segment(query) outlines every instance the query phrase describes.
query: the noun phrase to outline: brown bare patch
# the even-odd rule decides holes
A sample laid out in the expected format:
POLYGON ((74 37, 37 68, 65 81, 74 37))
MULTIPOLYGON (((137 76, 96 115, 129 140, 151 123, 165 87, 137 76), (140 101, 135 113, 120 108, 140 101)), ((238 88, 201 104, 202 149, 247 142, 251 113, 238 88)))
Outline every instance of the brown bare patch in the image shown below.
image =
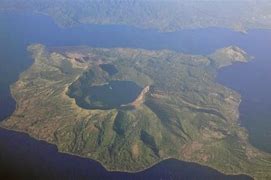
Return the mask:
POLYGON ((187 144, 182 148, 181 153, 185 159, 191 159, 192 154, 197 151, 198 151, 202 148, 203 144, 200 143, 195 141, 189 144, 187 144))
POLYGON ((202 137, 204 140, 217 139, 221 139, 225 137, 226 135, 224 133, 217 130, 214 130, 205 128, 201 130, 202 137))
POLYGON ((136 143, 132 145, 132 154, 133 158, 137 159, 138 158, 140 153, 140 149, 138 143, 136 143))
POLYGON ((246 155, 248 159, 252 159, 257 157, 259 154, 260 153, 254 150, 254 149, 250 147, 246 147, 246 155))

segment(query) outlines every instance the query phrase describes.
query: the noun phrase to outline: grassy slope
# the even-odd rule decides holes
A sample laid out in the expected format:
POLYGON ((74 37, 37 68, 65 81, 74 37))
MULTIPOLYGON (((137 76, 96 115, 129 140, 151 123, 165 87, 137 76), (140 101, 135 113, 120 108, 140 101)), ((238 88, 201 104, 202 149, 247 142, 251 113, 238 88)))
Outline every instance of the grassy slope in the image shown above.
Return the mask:
POLYGON ((247 55, 240 49, 236 47, 231 47, 219 50, 207 57, 181 54, 170 51, 154 51, 127 49, 94 49, 86 47, 47 50, 43 45, 31 45, 28 50, 32 52, 35 62, 28 70, 21 74, 20 78, 12 87, 12 93, 17 103, 17 108, 14 114, 0 125, 4 127, 29 133, 33 137, 44 140, 57 145, 60 151, 74 154, 98 160, 109 170, 136 171, 146 168, 161 160, 170 157, 199 163, 210 166, 226 173, 232 174, 243 173, 248 174, 258 179, 266 179, 271 178, 271 156, 263 153, 248 144, 246 130, 238 126, 238 108, 240 101, 240 96, 235 92, 214 82, 217 69, 237 61, 246 61, 247 55), (151 90, 145 96, 145 102, 133 110, 116 109, 106 110, 89 110, 83 109, 76 105, 75 101, 66 94, 73 83, 78 83, 80 89, 80 80, 88 72, 94 72, 94 76, 88 77, 83 86, 88 81, 89 85, 105 83, 110 80, 131 80, 143 87, 151 84, 151 90), (99 68, 98 63, 111 63, 115 65, 119 72, 113 76, 109 76, 99 68), (90 60, 82 63, 75 61, 74 57, 88 56, 90 60))

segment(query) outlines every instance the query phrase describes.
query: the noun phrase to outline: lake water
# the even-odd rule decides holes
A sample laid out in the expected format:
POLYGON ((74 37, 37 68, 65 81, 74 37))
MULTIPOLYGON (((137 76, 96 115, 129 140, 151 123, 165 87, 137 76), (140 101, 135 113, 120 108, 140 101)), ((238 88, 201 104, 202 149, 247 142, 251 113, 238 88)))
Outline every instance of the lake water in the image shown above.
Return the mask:
POLYGON ((271 90, 271 31, 263 30, 250 31, 241 42, 234 43, 247 50, 246 51, 256 59, 246 64, 236 64, 221 70, 217 78, 219 82, 239 92, 242 96, 242 101, 239 109, 240 111, 240 117, 241 125, 248 129, 250 142, 256 147, 265 151, 271 153, 271 90))
POLYGON ((80 107, 88 109, 107 109, 120 108, 122 104, 123 105, 128 104, 134 101, 139 95, 143 89, 143 88, 139 86, 135 83, 131 81, 110 81, 106 84, 97 86, 88 86, 78 87, 80 88, 82 92, 82 96, 75 96, 76 102, 80 107))
MULTIPOLYGON (((246 35, 226 29, 212 28, 192 30, 187 30, 171 33, 163 33, 153 30, 142 30, 126 26, 114 26, 84 25, 67 29, 59 28, 48 16, 14 13, 0 13, 0 111, 0 119, 4 119, 13 113, 16 104, 10 95, 9 86, 17 80, 20 73, 30 66, 32 61, 26 50, 27 45, 34 43, 40 43, 50 46, 66 46, 85 45, 108 48, 115 47, 122 47, 152 49, 169 49, 186 53, 201 54, 208 54, 219 48, 231 45, 238 45, 256 58, 251 62, 246 64, 238 64, 222 69, 218 75, 217 80, 225 85, 234 89, 242 94, 242 102, 240 108, 240 123, 248 129, 251 143, 257 147, 271 153, 270 139, 271 135, 271 110, 271 70, 271 63, 269 57, 271 57, 271 31, 259 30, 252 30, 246 35)), ((164 161, 145 171, 137 173, 108 172, 95 161, 64 154, 58 153, 56 147, 45 142, 35 140, 24 134, 2 129, 0 129, 0 173, 7 175, 35 179, 63 179, 97 179, 101 178, 120 179, 138 179, 142 178, 155 179, 250 179, 246 176, 227 176, 210 168, 191 163, 173 160, 164 161)))

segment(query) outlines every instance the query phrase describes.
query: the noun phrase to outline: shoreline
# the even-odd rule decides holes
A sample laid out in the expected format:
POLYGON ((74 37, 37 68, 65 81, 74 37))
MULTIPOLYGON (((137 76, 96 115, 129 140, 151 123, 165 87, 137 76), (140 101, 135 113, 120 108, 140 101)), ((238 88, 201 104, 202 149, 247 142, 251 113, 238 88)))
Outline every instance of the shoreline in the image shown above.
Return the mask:
POLYGON ((34 137, 28 134, 27 132, 10 128, 3 127, 0 123, 0 128, 10 131, 23 134, 35 140, 40 142, 49 144, 50 145, 55 146, 57 153, 63 154, 85 159, 88 160, 95 161, 95 162, 100 164, 104 169, 105 171, 110 172, 128 173, 132 173, 133 174, 143 172, 161 163, 166 160, 170 160, 171 159, 186 163, 190 163, 201 166, 209 168, 222 174, 228 176, 240 176, 244 175, 249 177, 255 179, 251 174, 239 173, 226 173, 211 166, 201 163, 193 161, 190 161, 179 159, 172 157, 167 157, 160 160, 156 162, 145 168, 143 168, 140 170, 131 171, 127 170, 114 170, 109 168, 100 161, 95 159, 90 158, 76 154, 71 153, 59 150, 56 144, 49 142, 45 140, 34 137))

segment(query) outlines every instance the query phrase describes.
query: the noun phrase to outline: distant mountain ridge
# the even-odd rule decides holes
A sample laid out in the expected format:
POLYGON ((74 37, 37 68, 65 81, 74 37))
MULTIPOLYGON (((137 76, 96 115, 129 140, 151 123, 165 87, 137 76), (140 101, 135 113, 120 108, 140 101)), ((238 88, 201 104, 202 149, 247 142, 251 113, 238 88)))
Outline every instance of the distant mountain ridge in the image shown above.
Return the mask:
POLYGON ((199 1, 177 0, 171 1, 155 0, 113 0, 109 1, 105 0, 47 0, 40 1, 34 0, 0 0, 0 10, 8 9, 19 10, 28 10, 45 14, 51 16, 60 26, 71 26, 77 24, 121 24, 130 25, 142 28, 152 28, 157 29, 160 31, 175 31, 186 28, 190 29, 210 27, 217 27, 230 28, 239 31, 244 32, 248 29, 255 28, 271 28, 271 1, 258 0, 230 1, 223 0, 219 1, 199 1))

